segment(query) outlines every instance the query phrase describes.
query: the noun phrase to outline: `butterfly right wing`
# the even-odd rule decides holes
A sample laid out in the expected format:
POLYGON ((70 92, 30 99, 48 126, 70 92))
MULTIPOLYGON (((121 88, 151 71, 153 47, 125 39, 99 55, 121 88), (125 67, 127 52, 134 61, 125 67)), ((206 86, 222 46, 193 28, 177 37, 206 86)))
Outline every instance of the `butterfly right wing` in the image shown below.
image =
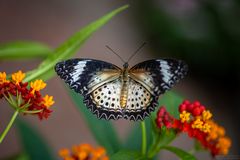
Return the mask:
POLYGON ((129 72, 130 73, 130 77, 136 81, 141 84, 154 96, 158 96, 163 93, 167 90, 171 89, 175 83, 176 83, 186 75, 188 70, 188 67, 186 63, 180 60, 170 59, 158 59, 154 60, 150 60, 142 62, 132 67, 129 72))
POLYGON ((187 71, 187 65, 183 62, 178 60, 168 59, 159 59, 155 60, 150 60, 142 62, 132 67, 129 72, 130 76, 129 83, 128 100, 125 113, 124 118, 132 120, 142 120, 146 117, 150 115, 150 112, 154 111, 158 104, 159 95, 164 93, 165 91, 170 89, 174 84, 184 77, 187 71))
POLYGON ((68 59, 70 60, 63 61, 56 64, 55 69, 56 72, 70 87, 72 89, 76 92, 81 94, 84 96, 90 93, 94 90, 96 89, 103 84, 118 78, 120 76, 121 70, 120 68, 110 63, 105 62, 103 61, 91 59, 68 59))

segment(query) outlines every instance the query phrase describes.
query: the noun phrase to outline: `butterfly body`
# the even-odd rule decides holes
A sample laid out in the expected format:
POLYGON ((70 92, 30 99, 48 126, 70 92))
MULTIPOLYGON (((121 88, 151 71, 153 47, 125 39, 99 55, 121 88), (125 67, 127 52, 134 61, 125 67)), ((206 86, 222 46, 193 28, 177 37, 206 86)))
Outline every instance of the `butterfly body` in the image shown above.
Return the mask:
POLYGON ((123 118, 133 120, 142 120, 152 112, 158 104, 158 100, 159 96, 169 89, 179 80, 184 77, 187 71, 187 65, 182 61, 170 59, 160 59, 144 61, 130 68, 127 63, 124 64, 122 69, 110 63, 98 60, 90 59, 70 59, 65 61, 57 63, 55 67, 55 70, 60 77, 76 92, 84 96, 84 102, 89 109, 99 118, 108 119, 106 120, 123 118))
POLYGON ((124 67, 122 73, 121 77, 122 81, 121 91, 120 98, 120 106, 123 108, 125 108, 127 103, 128 94, 129 80, 128 67, 128 63, 126 63, 122 66, 124 67))

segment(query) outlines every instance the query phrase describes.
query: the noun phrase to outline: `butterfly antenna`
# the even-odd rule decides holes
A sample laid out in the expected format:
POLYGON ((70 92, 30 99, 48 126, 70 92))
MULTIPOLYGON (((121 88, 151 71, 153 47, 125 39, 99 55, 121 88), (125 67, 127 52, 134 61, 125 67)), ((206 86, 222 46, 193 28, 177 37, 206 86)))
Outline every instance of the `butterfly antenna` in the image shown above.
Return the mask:
POLYGON ((106 44, 106 48, 108 48, 111 52, 112 50, 112 54, 113 53, 119 57, 123 63, 127 63, 121 58, 123 57, 120 56, 112 49, 107 45, 106 44))
POLYGON ((134 53, 130 56, 127 62, 127 63, 140 51, 146 44, 146 42, 144 42, 134 53))

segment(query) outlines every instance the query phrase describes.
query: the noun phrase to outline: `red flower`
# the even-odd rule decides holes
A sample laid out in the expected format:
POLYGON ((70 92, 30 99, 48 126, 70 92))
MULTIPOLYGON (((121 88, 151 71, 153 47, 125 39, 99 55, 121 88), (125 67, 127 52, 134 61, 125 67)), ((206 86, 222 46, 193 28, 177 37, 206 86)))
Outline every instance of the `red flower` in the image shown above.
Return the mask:
POLYGON ((169 115, 169 114, 164 107, 160 107, 160 108, 157 114, 156 124, 160 129, 162 126, 166 126, 167 128, 171 128, 175 129, 177 133, 185 132, 187 133, 189 137, 194 138, 199 141, 202 145, 205 148, 210 150, 212 155, 214 156, 219 154, 223 154, 226 155, 231 145, 231 140, 227 137, 225 136, 225 132, 223 128, 215 123, 211 120, 212 116, 211 112, 210 111, 205 109, 205 106, 201 105, 199 101, 196 101, 192 103, 190 101, 186 100, 179 105, 180 118, 179 119, 175 119, 169 115))
POLYGON ((172 128, 172 121, 174 120, 173 117, 172 118, 168 112, 167 112, 165 107, 163 106, 161 107, 160 107, 157 113, 156 123, 159 128, 163 127, 161 126, 166 126, 168 128, 172 128))
POLYGON ((25 74, 20 71, 17 72, 12 74, 12 79, 8 80, 6 78, 6 73, 4 72, 0 72, 0 98, 3 98, 7 100, 12 107, 22 113, 27 114, 37 114, 40 119, 47 118, 50 114, 52 112, 49 108, 54 102, 51 96, 46 95, 44 98, 39 91, 45 87, 47 85, 41 80, 37 80, 33 82, 31 82, 31 86, 29 89, 29 83, 27 82, 23 83, 22 81, 25 77, 25 74))

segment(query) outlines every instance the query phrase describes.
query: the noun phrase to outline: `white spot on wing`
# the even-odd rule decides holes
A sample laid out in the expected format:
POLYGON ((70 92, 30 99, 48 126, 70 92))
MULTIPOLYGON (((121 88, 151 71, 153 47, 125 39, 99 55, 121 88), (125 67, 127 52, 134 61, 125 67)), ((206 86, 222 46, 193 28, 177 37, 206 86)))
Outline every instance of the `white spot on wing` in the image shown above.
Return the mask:
POLYGON ((170 67, 167 61, 161 60, 159 60, 160 64, 160 66, 161 70, 160 70, 163 76, 163 81, 168 84, 169 84, 171 79, 173 76, 172 72, 171 74, 170 71, 170 67))
POLYGON ((120 103, 119 99, 120 99, 121 86, 121 82, 120 80, 117 80, 110 82, 103 85, 104 86, 99 87, 95 90, 92 92, 93 100, 98 105, 96 106, 101 107, 103 108, 112 110, 121 111, 120 103))
POLYGON ((134 80, 130 79, 129 82, 128 95, 128 99, 126 109, 133 111, 138 111, 146 108, 149 104, 151 100, 151 94, 140 84, 135 82, 134 80))
POLYGON ((90 61, 88 60, 84 61, 81 61, 77 63, 74 67, 74 71, 69 75, 72 77, 73 82, 76 82, 79 78, 79 77, 82 73, 84 71, 84 67, 86 66, 87 61, 90 61))

